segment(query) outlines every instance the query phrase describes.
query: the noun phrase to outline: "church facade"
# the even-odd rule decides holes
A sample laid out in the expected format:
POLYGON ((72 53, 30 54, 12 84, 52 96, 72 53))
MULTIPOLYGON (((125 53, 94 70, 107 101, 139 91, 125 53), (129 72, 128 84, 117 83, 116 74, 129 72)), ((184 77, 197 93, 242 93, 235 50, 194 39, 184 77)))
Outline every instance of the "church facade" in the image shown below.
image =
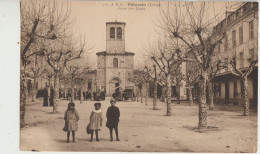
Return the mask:
POLYGON ((96 85, 98 90, 104 91, 106 96, 110 96, 116 92, 121 92, 125 89, 134 89, 134 85, 128 80, 133 73, 134 65, 134 53, 125 51, 125 31, 126 23, 120 22, 114 21, 116 22, 106 22, 106 51, 96 53, 97 57, 97 64, 96 85))

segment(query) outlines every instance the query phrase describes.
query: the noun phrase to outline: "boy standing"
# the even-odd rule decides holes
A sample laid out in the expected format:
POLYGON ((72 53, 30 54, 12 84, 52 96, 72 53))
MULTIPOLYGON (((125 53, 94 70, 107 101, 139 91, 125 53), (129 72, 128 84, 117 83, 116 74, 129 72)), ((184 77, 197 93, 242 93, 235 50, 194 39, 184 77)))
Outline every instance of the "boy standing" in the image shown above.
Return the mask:
POLYGON ((120 114, 119 108, 115 106, 116 102, 112 97, 111 102, 110 100, 111 106, 107 109, 106 118, 107 116, 107 121, 106 126, 109 128, 110 132, 110 140, 112 143, 113 139, 113 129, 115 130, 116 138, 117 141, 120 141, 118 135, 118 126, 120 114))

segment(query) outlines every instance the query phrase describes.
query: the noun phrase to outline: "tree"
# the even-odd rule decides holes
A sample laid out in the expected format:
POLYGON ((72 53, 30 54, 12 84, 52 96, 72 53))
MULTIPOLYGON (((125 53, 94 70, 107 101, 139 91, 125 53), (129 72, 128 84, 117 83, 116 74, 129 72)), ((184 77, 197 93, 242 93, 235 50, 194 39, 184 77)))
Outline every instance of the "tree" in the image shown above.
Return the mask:
POLYGON ((54 74, 54 94, 53 113, 59 112, 58 111, 58 104, 59 84, 59 74, 61 71, 67 64, 68 63, 80 58, 82 53, 91 49, 92 48, 85 49, 85 44, 86 46, 85 40, 83 41, 78 41, 72 42, 72 40, 69 40, 69 42, 66 42, 67 40, 66 41, 58 42, 53 46, 52 46, 49 48, 44 49, 44 51, 47 63, 50 65, 53 70, 54 74))
POLYGON ((136 70, 135 69, 134 74, 136 74, 136 77, 138 77, 140 81, 141 84, 145 86, 145 105, 149 105, 147 104, 149 92, 149 85, 152 79, 149 74, 148 68, 147 70, 146 68, 148 67, 146 67, 142 70, 136 70))
POLYGON ((44 46, 44 40, 48 40, 51 41, 60 38, 64 37, 64 28, 66 29, 68 25, 67 22, 69 15, 68 9, 61 8, 60 10, 55 1, 39 0, 33 0, 31 1, 22 1, 21 4, 21 46, 20 50, 21 68, 20 91, 21 89, 20 98, 20 125, 22 128, 25 124, 24 117, 25 117, 26 95, 26 82, 27 78, 26 74, 28 74, 27 67, 31 62, 33 56, 42 53, 42 49, 39 49, 39 46, 44 46))
POLYGON ((180 72, 179 74, 180 78, 186 82, 186 87, 188 87, 189 104, 191 106, 192 106, 194 102, 193 98, 192 87, 193 86, 198 82, 198 78, 200 73, 200 69, 199 66, 194 58, 193 54, 191 52, 187 52, 185 58, 186 68, 185 72, 180 72))
POLYGON ((160 39, 153 48, 151 45, 148 50, 146 49, 147 52, 150 57, 150 58, 157 66, 162 74, 161 75, 163 79, 165 76, 166 93, 167 98, 166 101, 167 105, 167 109, 166 116, 171 116, 172 114, 171 95, 171 88, 172 82, 171 75, 174 69, 176 69, 180 62, 179 60, 176 60, 177 53, 180 52, 178 47, 174 47, 167 43, 167 39, 166 41, 165 39, 163 43, 160 39))
POLYGON ((141 71, 137 69, 135 71, 134 69, 133 76, 129 77, 128 80, 129 81, 133 83, 137 89, 136 92, 137 92, 136 96, 137 98, 137 102, 139 102, 139 96, 141 96, 141 104, 142 102, 142 95, 143 81, 141 77, 141 71))
MULTIPOLYGON (((207 12, 211 10, 213 4, 215 3, 209 2, 177 2, 175 3, 169 3, 166 9, 161 8, 161 18, 158 25, 161 29, 165 31, 167 36, 174 42, 178 42, 179 46, 185 46, 185 48, 192 52, 196 61, 199 65, 200 70, 199 83, 199 122, 198 124, 199 128, 203 128, 207 127, 207 114, 206 91, 206 87, 208 80, 208 74, 213 53, 216 46, 221 43, 222 40, 225 36, 225 32, 220 33, 217 38, 212 36, 213 32, 213 25, 220 19, 221 13, 213 12, 213 16, 210 16, 211 13, 207 12), (174 13, 171 13, 170 10, 174 10, 174 13)), ((188 51, 182 50, 183 53, 188 51)))
POLYGON ((209 102, 210 106, 209 104, 209 110, 213 110, 214 109, 214 105, 213 88, 214 90, 213 80, 218 72, 221 68, 220 63, 218 60, 217 63, 214 64, 214 63, 211 64, 211 68, 209 70, 208 81, 207 85, 208 91, 208 96, 210 103, 209 102))
POLYGON ((82 97, 83 95, 82 86, 85 82, 86 84, 87 79, 86 79, 91 71, 90 67, 81 65, 82 64, 76 63, 74 61, 72 62, 71 62, 65 66, 67 73, 68 76, 64 78, 66 79, 67 78, 69 82, 70 80, 71 86, 71 101, 74 102, 75 89, 75 85, 80 85, 81 89, 81 95, 80 100, 82 104, 82 97))
MULTIPOLYGON (((43 57, 43 55, 37 54, 39 55, 34 55, 33 66, 31 69, 31 70, 33 74, 33 78, 32 93, 32 102, 35 102, 36 98, 36 85, 39 77, 41 77, 46 71, 46 67, 43 67, 45 66, 38 64, 40 63, 38 59, 43 57)), ((42 58, 41 60, 43 60, 42 58)))
POLYGON ((242 84, 241 83, 242 89, 242 100, 244 107, 244 111, 243 115, 246 116, 248 116, 250 111, 249 110, 249 105, 248 88, 248 76, 254 69, 255 68, 258 61, 257 59, 253 59, 251 60, 249 65, 245 71, 241 71, 238 67, 237 65, 237 61, 235 57, 233 57, 228 64, 224 65, 224 67, 228 67, 228 68, 231 72, 231 73, 240 78, 239 79, 241 80, 242 84))

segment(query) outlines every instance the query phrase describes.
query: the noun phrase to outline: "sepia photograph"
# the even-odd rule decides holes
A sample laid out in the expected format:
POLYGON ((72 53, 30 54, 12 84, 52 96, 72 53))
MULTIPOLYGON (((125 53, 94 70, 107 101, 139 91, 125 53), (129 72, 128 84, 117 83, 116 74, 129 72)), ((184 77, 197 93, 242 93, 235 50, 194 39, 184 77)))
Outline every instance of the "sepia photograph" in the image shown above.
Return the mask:
POLYGON ((72 0, 20 0, 20 63, 18 80, 20 85, 19 112, 19 148, 20 152, 34 151, 39 152, 160 152, 183 153, 257 153, 258 149, 258 17, 258 2, 242 1, 97 1, 72 0))

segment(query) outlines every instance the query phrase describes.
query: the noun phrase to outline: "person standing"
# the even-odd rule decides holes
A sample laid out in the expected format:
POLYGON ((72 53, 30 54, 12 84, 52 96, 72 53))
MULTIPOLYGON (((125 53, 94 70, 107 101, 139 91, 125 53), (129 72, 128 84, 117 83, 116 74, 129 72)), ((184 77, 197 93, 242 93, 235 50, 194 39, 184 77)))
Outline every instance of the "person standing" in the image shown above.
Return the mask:
POLYGON ((89 128, 91 131, 91 138, 90 142, 94 141, 93 140, 93 136, 95 130, 96 140, 97 141, 99 142, 100 141, 98 135, 98 131, 102 130, 101 129, 103 118, 102 119, 101 103, 95 103, 94 106, 95 106, 95 110, 93 110, 90 116, 90 121, 89 126, 90 124, 89 128))
POLYGON ((47 88, 44 88, 43 93, 43 98, 44 96, 43 102, 43 106, 48 106, 49 104, 49 99, 48 92, 47 88))
POLYGON ((110 104, 111 102, 111 106, 107 109, 106 118, 107 116, 107 121, 106 126, 109 128, 110 132, 110 140, 112 143, 113 139, 113 129, 115 130, 116 138, 117 141, 121 141, 119 140, 118 131, 118 126, 120 114, 120 110, 119 109, 116 105, 116 103, 115 99, 111 99, 110 104))
POLYGON ((70 141, 69 139, 70 137, 70 132, 72 132, 73 142, 75 142, 75 131, 79 130, 78 129, 78 124, 79 116, 77 110, 73 107, 75 107, 75 103, 71 102, 68 105, 68 107, 66 111, 65 112, 64 118, 65 122, 65 127, 62 129, 67 132, 67 143, 71 142, 70 141))

